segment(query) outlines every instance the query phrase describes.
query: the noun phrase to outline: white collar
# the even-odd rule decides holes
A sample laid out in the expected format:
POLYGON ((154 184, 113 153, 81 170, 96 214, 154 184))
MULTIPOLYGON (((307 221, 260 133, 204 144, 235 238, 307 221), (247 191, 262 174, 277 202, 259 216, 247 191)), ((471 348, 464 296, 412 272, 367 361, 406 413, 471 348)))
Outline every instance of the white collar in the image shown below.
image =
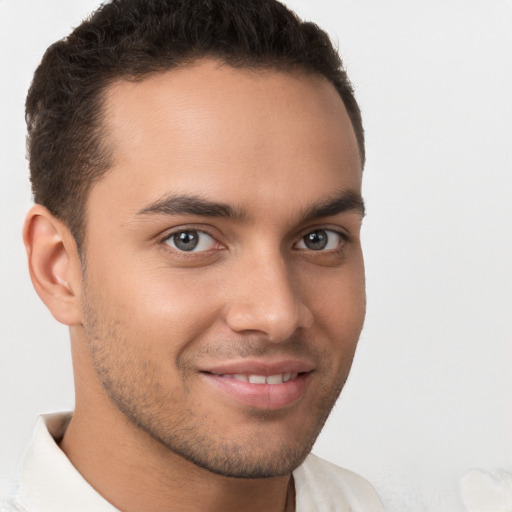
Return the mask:
MULTIPOLYGON (((41 512, 121 512, 108 502, 89 484, 72 464, 57 444, 64 434, 72 414, 68 412, 43 415, 38 418, 33 438, 25 455, 18 479, 18 484, 8 503, 14 510, 22 512, 34 511, 41 512)), ((310 454, 303 463, 293 473, 296 492, 296 512, 316 511, 333 512, 383 512, 381 502, 370 484, 360 476, 341 468, 310 454)))
POLYGON ((43 512, 120 512, 109 503, 85 480, 58 446, 56 441, 62 437, 71 417, 71 413, 55 413, 38 417, 33 438, 25 455, 18 480, 17 488, 11 498, 11 503, 20 510, 35 510, 43 512))

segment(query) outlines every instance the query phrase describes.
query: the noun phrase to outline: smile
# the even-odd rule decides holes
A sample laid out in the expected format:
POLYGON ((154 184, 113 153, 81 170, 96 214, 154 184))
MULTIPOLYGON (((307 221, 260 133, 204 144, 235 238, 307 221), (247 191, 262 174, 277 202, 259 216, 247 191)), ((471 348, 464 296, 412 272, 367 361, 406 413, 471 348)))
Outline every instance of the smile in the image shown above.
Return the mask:
POLYGON ((258 385, 267 384, 271 385, 282 384, 297 378, 298 373, 286 373, 282 374, 278 374, 265 376, 266 375, 258 375, 250 374, 252 375, 242 374, 224 374, 219 376, 224 378, 233 379, 243 382, 247 382, 251 384, 256 384, 258 385))
POLYGON ((302 400, 310 385, 314 368, 313 364, 296 361, 285 361, 270 363, 258 361, 241 361, 237 362, 224 363, 214 367, 204 368, 199 372, 204 381, 218 399, 236 406, 240 406, 263 410, 276 410, 290 407, 302 400))

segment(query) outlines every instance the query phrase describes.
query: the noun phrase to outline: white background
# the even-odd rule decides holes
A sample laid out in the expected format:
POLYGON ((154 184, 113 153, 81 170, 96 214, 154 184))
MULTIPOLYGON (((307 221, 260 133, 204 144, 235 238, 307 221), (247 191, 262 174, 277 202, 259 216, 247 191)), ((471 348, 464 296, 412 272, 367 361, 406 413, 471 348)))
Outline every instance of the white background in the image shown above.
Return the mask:
MULTIPOLYGON (((364 231, 367 270, 368 314, 352 374, 340 400, 316 446, 315 452, 372 480, 390 512, 462 512, 459 478, 473 466, 491 471, 512 466, 512 2, 508 0, 329 0, 288 0, 288 4, 302 16, 316 21, 337 39, 362 108, 367 134, 367 161, 364 190, 368 211, 364 231)), ((97 5, 97 0, 0 0, 0 480, 0 494, 5 493, 39 413, 73 407, 73 392, 67 329, 57 324, 38 299, 29 281, 20 234, 23 215, 31 203, 24 152, 23 102, 33 72, 48 44, 63 36, 97 5)))

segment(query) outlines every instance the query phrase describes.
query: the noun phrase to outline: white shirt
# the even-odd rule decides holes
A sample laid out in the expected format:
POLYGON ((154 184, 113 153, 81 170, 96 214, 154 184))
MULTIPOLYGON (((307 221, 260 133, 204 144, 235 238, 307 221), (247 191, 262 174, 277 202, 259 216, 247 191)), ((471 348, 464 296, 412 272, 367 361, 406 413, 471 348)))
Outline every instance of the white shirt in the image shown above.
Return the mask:
MULTIPOLYGON (((0 512, 119 512, 87 483, 58 446, 55 439, 61 439, 69 420, 69 414, 58 413, 42 416, 38 419, 33 439, 25 455, 14 492, 5 504, 0 505, 0 512)), ((296 492, 296 512, 383 512, 382 504, 372 486, 364 479, 354 473, 336 466, 311 454, 293 473, 296 492)))

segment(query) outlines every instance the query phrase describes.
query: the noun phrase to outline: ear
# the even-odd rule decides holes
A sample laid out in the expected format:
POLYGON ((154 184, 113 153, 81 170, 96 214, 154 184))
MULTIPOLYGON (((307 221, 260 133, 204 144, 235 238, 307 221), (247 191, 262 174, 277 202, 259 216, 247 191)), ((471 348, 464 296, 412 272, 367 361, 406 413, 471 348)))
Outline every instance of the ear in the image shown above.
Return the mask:
POLYGON ((27 254, 30 276, 36 292, 46 305, 54 317, 60 322, 69 326, 81 324, 80 294, 82 285, 81 264, 75 240, 66 225, 53 216, 46 208, 40 205, 34 205, 27 214, 23 230, 23 238, 27 254))

